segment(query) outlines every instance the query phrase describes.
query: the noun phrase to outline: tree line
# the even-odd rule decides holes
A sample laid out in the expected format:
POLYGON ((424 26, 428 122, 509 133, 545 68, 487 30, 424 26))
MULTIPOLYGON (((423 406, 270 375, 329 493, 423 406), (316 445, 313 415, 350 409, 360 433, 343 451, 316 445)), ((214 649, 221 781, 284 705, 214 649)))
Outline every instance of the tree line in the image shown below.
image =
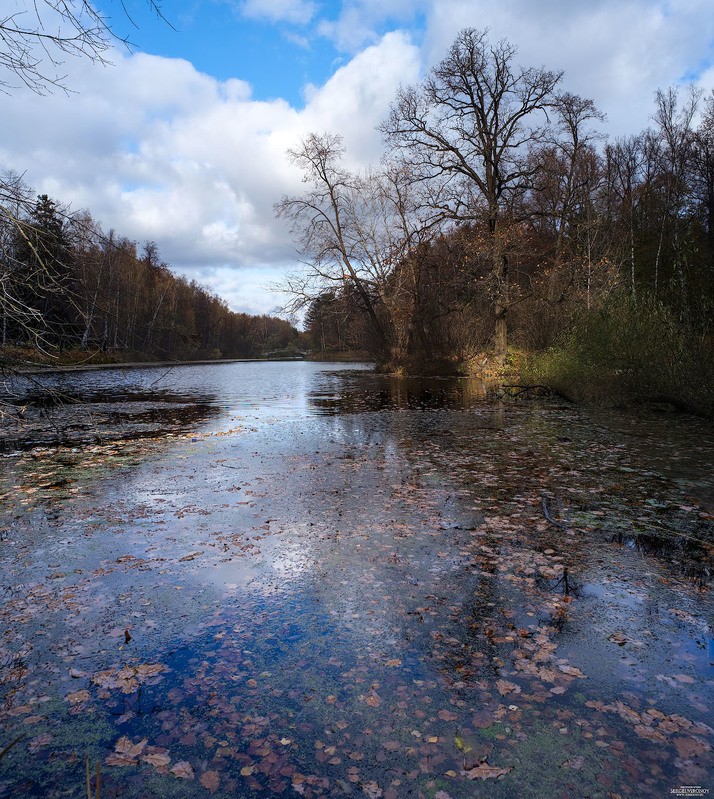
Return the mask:
POLYGON ((308 267, 286 279, 292 310, 305 309, 307 330, 316 349, 368 349, 385 368, 462 368, 486 351, 503 360, 510 344, 529 350, 543 350, 558 343, 584 318, 617 303, 623 326, 654 307, 693 341, 711 352, 714 287, 714 98, 695 90, 666 89, 656 92, 651 128, 610 141, 602 130, 605 118, 592 101, 562 89, 563 73, 516 65, 516 47, 505 41, 491 43, 488 31, 461 30, 446 56, 420 84, 400 89, 381 128, 387 152, 380 165, 360 173, 344 166, 344 144, 340 135, 312 133, 288 154, 302 171, 307 188, 302 194, 282 198, 275 212, 290 223, 308 267))
POLYGON ((298 332, 290 322, 267 315, 256 316, 230 311, 225 301, 197 283, 173 274, 153 241, 141 245, 111 231, 106 233, 88 211, 70 214, 54 200, 43 194, 32 201, 32 193, 18 176, 6 175, 0 182, 0 344, 3 348, 5 365, 33 354, 55 355, 68 350, 101 352, 105 358, 182 359, 252 358, 296 347, 298 332))

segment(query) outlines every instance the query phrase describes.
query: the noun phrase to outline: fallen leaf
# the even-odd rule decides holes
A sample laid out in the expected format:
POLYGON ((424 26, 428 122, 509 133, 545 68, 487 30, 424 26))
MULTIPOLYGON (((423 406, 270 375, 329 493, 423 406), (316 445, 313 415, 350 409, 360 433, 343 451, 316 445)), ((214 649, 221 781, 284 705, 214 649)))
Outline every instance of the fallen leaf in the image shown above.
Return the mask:
POLYGON ((178 778, 191 780, 194 779, 194 770, 190 763, 186 761, 178 761, 170 771, 178 778))
POLYGON ((374 693, 370 693, 372 694, 367 695, 364 701, 368 706, 373 707, 377 707, 381 704, 381 700, 379 696, 374 693))
POLYGON ((214 793, 218 788, 220 784, 220 777, 217 771, 206 771, 200 776, 200 784, 212 793, 214 793))
POLYGON ((509 693, 521 693, 521 688, 517 685, 509 681, 505 680, 497 680, 496 683, 497 688, 500 694, 503 696, 507 695, 509 693))
POLYGON ((66 702, 67 701, 71 704, 77 704, 89 700, 90 696, 88 691, 86 689, 82 689, 68 694, 65 696, 66 702))
POLYGON ((197 551, 188 554, 180 558, 179 557, 179 562, 183 562, 190 561, 203 554, 203 551, 197 551))
POLYGON ((108 755, 105 759, 105 764, 109 766, 119 766, 134 765, 136 764, 136 760, 125 755, 114 752, 108 755))
POLYGON ((467 770, 462 770, 461 774, 471 780, 480 779, 482 780, 499 778, 510 772, 513 768, 502 768, 491 766, 485 762, 484 762, 471 769, 467 770))
POLYGON ((573 676, 581 678, 586 678, 586 676, 581 670, 576 667, 571 666, 566 664, 559 664, 558 669, 562 672, 570 676, 573 676))
POLYGON ((704 754, 710 750, 710 746, 707 742, 697 738, 688 738, 678 737, 674 739, 674 744, 680 757, 687 759, 699 756, 704 754))
POLYGON ((142 754, 148 743, 148 739, 145 738, 134 744, 127 736, 122 736, 115 745, 115 752, 135 760, 137 758, 142 754))
POLYGON ((376 782, 370 781, 362 785, 363 792, 371 799, 380 799, 383 795, 383 791, 376 782))
POLYGON ((141 760, 150 764, 157 768, 166 767, 170 762, 171 758, 167 753, 155 751, 141 756, 141 760))

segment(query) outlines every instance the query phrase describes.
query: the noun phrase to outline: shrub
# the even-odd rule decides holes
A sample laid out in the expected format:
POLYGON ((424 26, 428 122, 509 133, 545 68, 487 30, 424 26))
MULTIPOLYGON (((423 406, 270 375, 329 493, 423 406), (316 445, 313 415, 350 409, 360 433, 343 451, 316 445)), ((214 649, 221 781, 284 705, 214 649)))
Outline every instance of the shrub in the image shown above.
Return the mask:
POLYGON ((555 347, 532 358, 525 371, 527 381, 543 384, 574 400, 614 404, 649 401, 668 402, 680 408, 708 416, 714 416, 714 367, 712 363, 711 340, 704 336, 696 335, 677 319, 663 303, 649 296, 635 298, 629 295, 620 295, 612 298, 601 308, 581 314, 555 347))

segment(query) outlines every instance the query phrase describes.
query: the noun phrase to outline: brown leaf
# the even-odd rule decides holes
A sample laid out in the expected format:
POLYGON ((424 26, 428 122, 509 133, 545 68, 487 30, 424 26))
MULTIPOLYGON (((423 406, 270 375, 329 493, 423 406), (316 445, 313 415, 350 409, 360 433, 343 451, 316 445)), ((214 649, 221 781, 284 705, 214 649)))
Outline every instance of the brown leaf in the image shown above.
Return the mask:
POLYGON ((496 683, 497 688, 500 694, 503 696, 513 692, 517 693, 521 693, 521 688, 517 685, 509 681, 505 680, 497 680, 496 683))
POLYGON ((90 696, 88 691, 86 689, 82 689, 68 694, 65 696, 66 702, 67 701, 71 704, 77 704, 89 700, 90 696))
POLYGON ((194 779, 194 770, 190 763, 186 761, 178 761, 170 771, 178 778, 191 780, 194 779))
POLYGON ((454 721, 458 719, 458 714, 448 710, 442 709, 437 714, 440 719, 446 721, 454 721))
POLYGON ((582 678, 586 678, 586 676, 581 670, 576 667, 571 666, 566 664, 559 664, 558 667, 559 670, 567 675, 582 678))
POLYGON ((147 745, 148 741, 146 738, 141 740, 135 744, 127 736, 122 736, 115 745, 115 752, 134 760, 142 754, 147 745))
POLYGON ((202 555, 204 551, 197 551, 188 554, 180 558, 179 557, 179 562, 185 562, 190 561, 202 555))
POLYGON ((220 784, 220 777, 217 771, 206 771, 200 776, 200 784, 212 793, 214 793, 218 788, 220 784))
POLYGON ((683 759, 687 759, 705 754, 710 748, 709 744, 701 739, 689 737, 689 738, 678 737, 673 741, 678 753, 683 759))
POLYGON ((465 770, 461 771, 461 774, 471 780, 480 779, 482 780, 499 778, 510 772, 513 768, 502 768, 491 766, 485 762, 484 762, 469 770, 465 770))
POLYGON ((371 693, 365 697, 365 704, 371 707, 377 707, 381 705, 381 700, 379 696, 375 693, 371 693))
POLYGON ((382 790, 377 783, 373 781, 370 781, 362 784, 363 791, 369 799, 382 799, 383 794, 382 790))
POLYGON ((165 767, 169 765, 171 758, 166 752, 154 751, 141 756, 141 760, 150 764, 157 768, 165 767))
POLYGON ((105 759, 105 764, 109 766, 119 766, 134 765, 136 764, 136 760, 120 753, 112 752, 105 759))

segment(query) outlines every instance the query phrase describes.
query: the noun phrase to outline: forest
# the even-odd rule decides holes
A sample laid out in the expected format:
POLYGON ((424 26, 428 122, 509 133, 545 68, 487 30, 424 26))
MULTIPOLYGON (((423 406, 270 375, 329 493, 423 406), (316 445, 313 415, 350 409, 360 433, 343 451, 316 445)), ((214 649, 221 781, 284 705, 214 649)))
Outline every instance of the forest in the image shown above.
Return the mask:
POLYGON ((288 221, 310 267, 285 281, 293 310, 304 309, 312 347, 322 352, 366 349, 386 371, 480 373, 516 364, 523 380, 547 385, 575 398, 656 400, 705 414, 713 413, 712 307, 714 296, 714 98, 695 89, 660 89, 653 99, 652 124, 645 131, 609 140, 604 117, 592 101, 562 90, 563 73, 517 66, 515 47, 505 41, 492 44, 487 31, 465 29, 457 37, 448 53, 420 85, 400 89, 381 128, 387 153, 380 166, 365 172, 349 171, 342 136, 311 133, 288 155, 303 173, 308 190, 277 203, 275 212, 288 221))
POLYGON ((7 175, 0 182, 0 298, 2 365, 9 367, 36 362, 99 361, 249 358, 297 352, 298 331, 286 320, 266 315, 256 316, 230 311, 226 302, 196 282, 174 274, 153 241, 142 246, 111 231, 106 233, 88 211, 71 213, 44 194, 33 200, 31 191, 17 176, 7 175))

